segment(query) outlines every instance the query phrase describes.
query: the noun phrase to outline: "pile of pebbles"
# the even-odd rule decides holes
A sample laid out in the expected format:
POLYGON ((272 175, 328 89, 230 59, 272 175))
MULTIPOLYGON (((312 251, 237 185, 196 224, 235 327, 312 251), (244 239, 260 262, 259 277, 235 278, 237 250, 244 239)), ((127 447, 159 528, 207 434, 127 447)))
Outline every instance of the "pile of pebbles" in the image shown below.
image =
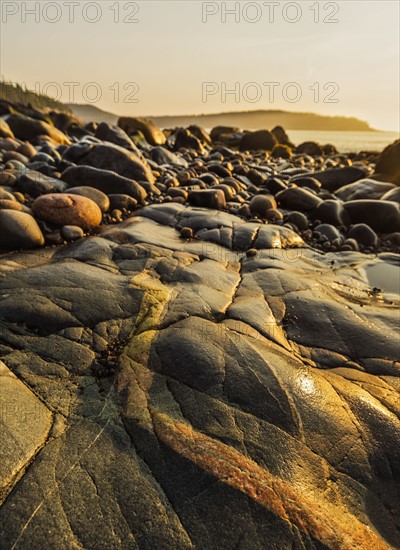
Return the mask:
MULTIPOLYGON (((62 129, 56 127, 61 116, 0 102, 0 248, 2 252, 61 244, 103 232, 107 226, 121 222, 147 205, 172 202, 209 209, 211 217, 215 210, 227 211, 251 222, 284 226, 298 233, 310 246, 328 252, 356 250, 368 253, 400 250, 400 140, 381 153, 339 154, 333 146, 306 142, 295 148, 283 129, 278 127, 271 131, 241 132, 237 128, 217 127, 209 134, 201 127, 178 128, 162 131, 146 119, 122 118, 117 126, 101 123, 78 124, 74 118, 62 117, 62 129)), ((190 228, 181 228, 182 238, 197 238, 190 228)))

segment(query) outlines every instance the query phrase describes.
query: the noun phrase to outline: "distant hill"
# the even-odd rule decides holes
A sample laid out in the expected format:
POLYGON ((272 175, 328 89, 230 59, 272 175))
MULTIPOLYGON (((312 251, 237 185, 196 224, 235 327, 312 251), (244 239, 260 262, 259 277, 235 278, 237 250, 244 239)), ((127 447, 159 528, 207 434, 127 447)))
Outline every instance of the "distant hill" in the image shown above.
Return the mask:
POLYGON ((87 122, 106 122, 110 124, 116 124, 118 120, 119 116, 102 110, 94 105, 84 104, 66 104, 66 107, 70 110, 77 116, 87 122))
MULTIPOLYGON (((191 124, 197 124, 205 128, 210 128, 220 125, 227 125, 252 130, 270 128, 279 125, 283 126, 286 130, 309 130, 316 131, 320 130, 341 131, 374 131, 368 123, 353 117, 331 116, 325 116, 312 113, 291 112, 276 110, 260 110, 254 111, 231 112, 203 115, 167 116, 147 116, 162 128, 181 126, 185 127, 191 124)), ((106 112, 92 105, 68 104, 68 108, 79 117, 89 121, 100 122, 104 121, 115 124, 118 119, 118 115, 106 112)))
POLYGON ((277 110, 260 110, 256 111, 230 112, 223 113, 204 115, 172 117, 171 116, 159 117, 151 117, 160 127, 179 126, 187 126, 191 124, 197 124, 206 128, 211 128, 215 126, 222 125, 235 126, 240 128, 252 130, 263 129, 270 129, 278 125, 282 126, 287 130, 338 131, 373 131, 368 123, 353 117, 331 116, 320 115, 313 113, 292 112, 277 110))
MULTIPOLYGON (((334 131, 374 131, 367 122, 358 119, 354 117, 332 116, 319 115, 314 113, 292 112, 280 110, 257 110, 209 114, 176 116, 146 116, 162 128, 181 126, 185 127, 193 124, 197 124, 205 128, 210 128, 220 125, 234 126, 239 128, 252 130, 261 129, 270 129, 278 125, 282 126, 287 130, 334 131)), ((110 113, 90 104, 65 104, 43 95, 39 94, 20 85, 2 80, 0 84, 0 100, 46 110, 56 110, 71 113, 88 122, 107 122, 111 124, 116 124, 119 115, 110 113)))
POLYGON ((37 108, 45 110, 57 110, 70 112, 68 106, 45 95, 39 94, 20 85, 2 80, 0 83, 0 99, 13 104, 19 104, 25 106, 31 105, 33 108, 37 108))

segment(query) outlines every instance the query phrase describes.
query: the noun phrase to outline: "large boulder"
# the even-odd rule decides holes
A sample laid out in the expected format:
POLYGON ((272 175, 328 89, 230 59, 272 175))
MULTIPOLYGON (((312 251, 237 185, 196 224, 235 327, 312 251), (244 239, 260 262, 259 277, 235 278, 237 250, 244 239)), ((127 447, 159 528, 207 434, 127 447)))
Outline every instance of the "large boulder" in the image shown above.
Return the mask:
POLYGON ((376 234, 372 228, 368 225, 362 223, 353 225, 349 230, 347 234, 347 238, 354 239, 356 240, 358 244, 368 247, 376 247, 378 243, 378 238, 376 234))
POLYGON ((275 136, 278 141, 278 143, 282 145, 286 145, 293 149, 296 148, 290 140, 289 137, 286 132, 282 126, 276 126, 271 131, 275 136))
POLYGON ((118 121, 118 126, 124 130, 128 135, 134 131, 138 131, 142 132, 147 142, 151 145, 162 145, 166 142, 166 138, 164 134, 160 128, 152 121, 148 119, 139 117, 120 117, 118 121))
POLYGON ((15 183, 15 188, 33 197, 37 197, 43 194, 59 192, 62 192, 67 188, 64 182, 56 178, 52 178, 34 170, 27 170, 18 177, 15 183))
POLYGON ((394 188, 394 184, 381 182, 376 181, 372 179, 364 179, 342 187, 335 193, 338 198, 344 201, 347 201, 361 199, 379 199, 386 193, 394 188))
POLYGON ((44 244, 44 237, 36 221, 30 214, 11 209, 0 209, 0 253, 10 250, 35 248, 44 244))
POLYGON ((312 217, 321 221, 325 223, 331 224, 335 226, 347 226, 350 222, 350 218, 341 201, 331 199, 327 199, 320 203, 312 213, 312 217))
POLYGON ((132 179, 146 181, 150 183, 154 183, 155 179, 151 170, 147 162, 134 153, 116 145, 108 143, 106 144, 98 143, 94 144, 86 143, 79 143, 71 146, 63 155, 64 159, 78 164, 115 172, 121 176, 132 179))
POLYGON ((69 138, 62 132, 53 126, 44 121, 31 118, 27 116, 15 114, 11 114, 6 116, 5 115, 5 120, 15 136, 20 139, 29 141, 34 140, 40 136, 47 136, 54 142, 58 144, 70 144, 69 138))
POLYGON ((225 141, 226 137, 232 135, 240 133, 240 129, 236 127, 226 126, 216 126, 211 130, 210 135, 212 141, 215 142, 221 141, 225 141))
POLYGON ((144 188, 136 181, 119 175, 112 171, 106 170, 102 170, 88 166, 71 166, 62 173, 62 180, 66 183, 68 187, 87 186, 97 189, 107 195, 114 194, 123 194, 134 198, 141 205, 146 198, 147 194, 144 188))
POLYGON ((207 145, 211 145, 212 141, 210 136, 208 132, 205 129, 198 125, 191 125, 187 128, 191 133, 191 134, 198 138, 201 142, 207 144, 207 145))
POLYGON ((95 137, 104 141, 109 142, 115 144, 135 153, 140 157, 142 157, 142 153, 140 151, 136 146, 131 139, 122 128, 117 126, 102 122, 97 127, 95 131, 95 137))
POLYGON ((275 145, 272 151, 271 156, 274 158, 280 158, 290 160, 292 157, 292 149, 288 145, 278 144, 279 145, 275 145))
POLYGON ((344 207, 350 216, 352 223, 364 223, 368 225, 376 231, 384 233, 392 233, 400 230, 400 206, 398 203, 390 201, 372 200, 364 199, 366 200, 355 200, 344 203, 344 207))
POLYGON ((59 227, 66 226, 77 226, 85 230, 89 230, 98 226, 102 220, 102 213, 98 205, 91 199, 87 197, 79 195, 63 193, 57 194, 50 194, 39 197, 35 200, 32 206, 33 212, 38 219, 51 223, 59 227))
POLYGON ((192 149, 201 153, 204 153, 204 148, 202 142, 194 135, 187 129, 183 128, 179 128, 176 133, 174 145, 174 150, 177 151, 182 148, 188 149, 192 149))
POLYGON ((151 149, 150 153, 151 159, 159 165, 167 164, 179 166, 186 168, 188 167, 188 162, 184 158, 177 155, 165 148, 160 146, 156 146, 151 149))
POLYGON ((257 130, 259 131, 249 132, 243 135, 239 147, 241 151, 255 151, 259 150, 268 151, 272 151, 274 147, 278 142, 278 141, 274 134, 267 130, 257 130))
POLYGON ((304 154, 312 156, 320 156, 324 154, 323 148, 318 143, 310 141, 306 142, 304 142, 297 147, 296 149, 296 153, 300 154, 304 154))
POLYGON ((276 203, 275 198, 271 195, 263 195, 259 194, 254 196, 251 200, 249 204, 250 212, 254 215, 256 215, 263 218, 266 217, 268 210, 276 209, 276 203))
POLYGON ((200 190, 190 191, 188 199, 190 204, 196 206, 220 210, 226 208, 226 201, 224 192, 220 189, 203 189, 205 190, 200 190))
POLYGON ((319 171, 312 173, 312 177, 316 179, 321 183, 323 188, 331 192, 334 192, 338 189, 344 186, 365 178, 366 176, 366 171, 358 167, 346 167, 342 168, 338 168, 319 171))
POLYGON ((276 197, 278 204, 285 208, 292 210, 297 210, 307 212, 314 210, 318 205, 322 203, 322 199, 310 191, 299 187, 291 187, 277 193, 276 197))
POLYGON ((386 147, 380 156, 376 165, 375 173, 380 174, 387 176, 388 180, 396 184, 396 185, 400 185, 400 140, 398 140, 390 145, 386 147))

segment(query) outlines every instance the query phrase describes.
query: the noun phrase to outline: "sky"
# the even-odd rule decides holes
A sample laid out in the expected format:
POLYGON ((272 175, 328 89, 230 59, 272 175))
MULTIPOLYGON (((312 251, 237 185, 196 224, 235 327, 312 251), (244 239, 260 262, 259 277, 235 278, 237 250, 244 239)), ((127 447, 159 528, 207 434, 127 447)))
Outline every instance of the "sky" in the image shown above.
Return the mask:
POLYGON ((26 84, 30 88, 67 102, 89 103, 107 111, 126 116, 194 114, 243 110, 278 109, 333 115, 353 116, 368 121, 374 129, 399 131, 399 49, 399 2, 395 0, 281 1, 204 2, 200 0, 151 1, 100 0, 96 1, 76 0, 41 1, 1 0, 1 33, 0 72, 4 80, 26 84))

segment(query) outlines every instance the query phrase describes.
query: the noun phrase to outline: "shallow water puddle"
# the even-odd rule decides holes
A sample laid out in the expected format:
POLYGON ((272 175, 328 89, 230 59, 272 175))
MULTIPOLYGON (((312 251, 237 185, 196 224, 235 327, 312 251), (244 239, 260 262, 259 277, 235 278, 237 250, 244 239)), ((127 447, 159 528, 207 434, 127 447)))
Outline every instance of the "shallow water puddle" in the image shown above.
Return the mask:
POLYGON ((400 263, 391 263, 379 260, 377 261, 363 266, 369 283, 372 287, 376 287, 386 292, 400 294, 400 263))

